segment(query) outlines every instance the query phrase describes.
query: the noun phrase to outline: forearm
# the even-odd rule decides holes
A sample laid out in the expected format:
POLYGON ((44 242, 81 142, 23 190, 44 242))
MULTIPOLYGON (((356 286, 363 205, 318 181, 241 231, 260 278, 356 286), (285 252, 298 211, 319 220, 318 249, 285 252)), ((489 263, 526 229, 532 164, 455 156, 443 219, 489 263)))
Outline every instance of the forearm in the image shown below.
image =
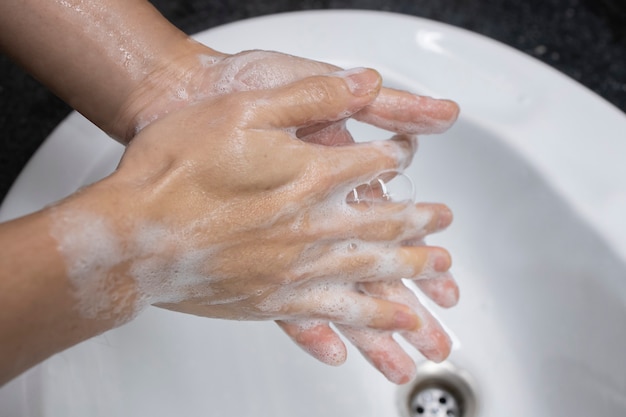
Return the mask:
MULTIPOLYGON (((111 314, 92 317, 81 314, 79 306, 78 288, 68 276, 67 264, 59 248, 59 242, 53 235, 54 221, 49 208, 40 212, 0 225, 0 245, 3 249, 0 253, 0 353, 0 385, 48 357, 81 341, 103 332, 119 324, 120 318, 111 314)), ((108 294, 100 294, 104 298, 108 294)))
POLYGON ((125 137, 133 116, 127 102, 129 96, 142 82, 188 53, 188 49, 195 47, 186 35, 171 25, 149 2, 142 0, 3 0, 0 5, 0 47, 61 98, 114 137, 121 139, 125 137))

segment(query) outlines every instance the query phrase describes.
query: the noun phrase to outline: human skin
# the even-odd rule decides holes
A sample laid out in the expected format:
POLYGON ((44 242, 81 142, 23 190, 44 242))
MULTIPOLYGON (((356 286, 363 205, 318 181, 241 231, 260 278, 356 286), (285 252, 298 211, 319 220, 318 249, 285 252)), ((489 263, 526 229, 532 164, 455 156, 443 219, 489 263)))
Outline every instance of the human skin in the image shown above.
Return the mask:
MULTIPOLYGON (((248 51, 232 55, 218 51, 196 42, 172 25, 146 0, 4 0, 0 5, 0 48, 51 89, 61 98, 117 140, 127 144, 140 129, 164 115, 202 99, 239 90, 269 88, 286 84, 304 77, 332 72, 339 69, 333 65, 274 52, 248 51)), ((437 100, 387 88, 383 88, 375 101, 354 117, 398 133, 417 134, 441 132, 450 126, 459 114, 457 104, 447 100, 437 100)))
POLYGON ((170 115, 144 129, 128 147, 115 173, 58 203, 25 217, 0 225, 1 261, 0 300, 4 310, 0 322, 0 382, 6 381, 54 353, 128 321, 150 305, 202 316, 242 320, 316 320, 335 323, 349 329, 417 334, 432 324, 414 297, 397 302, 373 295, 384 281, 396 285, 402 277, 417 279, 434 271, 444 273, 450 266, 449 254, 442 248, 406 244, 441 228, 447 221, 445 207, 382 202, 365 209, 351 205, 346 198, 351 189, 384 173, 400 171, 410 163, 416 146, 411 136, 398 136, 392 140, 342 147, 329 147, 297 140, 296 131, 326 121, 338 120, 370 103, 379 91, 380 79, 374 70, 313 77, 270 91, 241 92, 198 103, 170 115), (219 110, 225 115, 218 119, 210 116, 219 110))
MULTIPOLYGON (((0 44, 4 50, 67 102, 120 142, 127 144, 139 133, 154 122, 205 100, 249 90, 270 89, 312 75, 329 73, 338 69, 331 65, 273 52, 250 51, 232 55, 219 52, 193 41, 166 21, 148 2, 136 0, 62 0, 47 2, 36 0, 6 0, 0 4, 0 44)), ((458 116, 458 107, 450 101, 421 97, 405 92, 383 88, 373 101, 351 116, 369 123, 404 134, 438 133, 448 128, 458 116)), ((327 363, 337 364, 345 360, 345 347, 326 321, 299 320, 295 322, 278 321, 282 328, 307 351, 327 363), (333 359, 326 353, 335 351, 333 359)), ((331 122, 326 120, 299 130, 296 136, 305 141, 328 145, 351 144, 352 139, 344 124, 345 116, 331 122)), ((417 284, 440 305, 452 306, 458 297, 458 288, 447 274, 417 284)), ((395 360, 396 367, 407 370, 399 380, 407 380, 412 372, 406 358, 395 360)), ((450 350, 448 340, 435 355, 422 351, 432 359, 439 360, 450 350)), ((385 350, 396 349, 387 334, 380 335, 380 345, 385 350)), ((449 211, 441 206, 425 205, 423 209, 439 206, 444 228, 450 220, 449 211)), ((362 347, 362 351, 375 364, 382 362, 373 357, 372 350, 362 347)), ((212 108, 211 117, 220 117, 224 109, 212 108)), ((350 329, 353 336, 359 329, 350 329)), ((353 341, 365 339, 352 337, 353 341)))

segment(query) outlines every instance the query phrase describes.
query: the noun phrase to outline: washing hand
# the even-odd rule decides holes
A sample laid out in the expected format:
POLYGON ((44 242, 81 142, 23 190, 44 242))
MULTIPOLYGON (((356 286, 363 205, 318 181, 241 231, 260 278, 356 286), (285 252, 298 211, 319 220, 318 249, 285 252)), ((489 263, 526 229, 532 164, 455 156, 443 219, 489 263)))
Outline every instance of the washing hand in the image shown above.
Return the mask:
POLYGON ((339 75, 313 77, 275 90, 235 93, 186 107, 143 129, 128 147, 117 172, 53 209, 54 229, 62 252, 85 314, 91 317, 117 316, 122 322, 130 319, 148 304, 197 315, 242 320, 279 320, 288 333, 306 323, 320 323, 300 333, 309 336, 321 328, 322 340, 304 346, 317 346, 316 356, 328 363, 341 363, 343 352, 326 339, 336 340, 326 323, 333 322, 382 370, 390 363, 397 364, 404 358, 393 346, 386 361, 370 342, 381 339, 388 350, 391 331, 403 331, 419 345, 445 343, 437 323, 398 280, 405 278, 417 279, 443 273, 451 266, 448 253, 440 248, 405 243, 421 241, 425 235, 446 226, 451 219, 445 206, 398 203, 373 204, 362 208, 346 199, 352 189, 387 172, 400 172, 411 162, 416 143, 411 136, 401 135, 387 141, 328 148, 296 139, 296 132, 323 121, 339 120, 371 103, 379 91, 380 79, 375 71, 365 70, 339 75), (91 204, 89 197, 106 194, 112 206, 91 204), (101 238, 96 249, 84 224, 89 224, 101 238), (90 294, 89 288, 109 289, 90 294))
MULTIPOLYGON (((403 284, 401 280, 387 280, 375 282, 362 282, 357 285, 358 290, 364 294, 410 306, 420 319, 420 326, 415 329, 401 332, 402 337, 429 359, 438 363, 447 358, 451 349, 451 340, 440 324, 421 303, 413 291, 403 284)), ((414 377, 416 370, 414 360, 398 343, 392 336, 393 332, 368 329, 335 323, 336 327, 354 346, 358 348, 365 358, 391 381, 400 384, 408 382, 414 377)), ((345 345, 327 321, 313 320, 278 321, 279 326, 304 350, 319 360, 330 365, 340 365, 346 360, 347 354, 345 345)), ((446 308, 454 306, 458 302, 459 292, 458 286, 448 271, 450 261, 441 259, 442 264, 437 267, 421 269, 420 274, 402 277, 409 279, 427 296, 440 306, 446 308)), ((451 217, 446 207, 432 204, 416 204, 417 211, 433 211, 437 213, 437 221, 423 231, 422 236, 442 229, 449 225, 451 217)), ((404 241, 406 245, 420 245, 414 241, 404 241)))
POLYGON ((348 102, 339 100, 327 83, 314 83, 301 92, 278 94, 278 103, 269 89, 306 77, 336 71, 335 66, 276 53, 255 51, 224 55, 192 41, 163 18, 148 2, 119 0, 36 2, 2 1, 2 45, 24 67, 102 129, 126 144, 133 140, 117 173, 61 204, 3 228, 6 247, 18 252, 5 251, 5 303, 13 305, 15 320, 6 320, 3 371, 0 382, 58 351, 131 318, 147 303, 213 317, 275 319, 305 349, 329 364, 345 360, 345 348, 328 323, 333 322, 388 378, 401 383, 410 375, 407 356, 395 347, 388 331, 401 330, 427 356, 438 360, 446 355, 450 345, 442 330, 398 279, 415 277, 421 289, 442 306, 453 305, 459 293, 446 271, 450 261, 445 250, 420 245, 425 236, 447 226, 451 216, 445 206, 381 204, 365 211, 346 202, 343 193, 387 170, 402 170, 415 146, 415 140, 404 136, 383 145, 359 145, 329 149, 321 146, 353 143, 344 123, 348 116, 406 135, 442 132, 453 123, 459 113, 456 104, 384 88, 348 102), (54 234, 69 261, 67 274, 78 287, 75 298, 66 296, 59 263, 51 250, 48 259, 41 255, 49 248, 48 215, 53 212, 54 234), (31 246, 14 245, 19 230, 23 240, 38 248, 37 263, 16 263, 31 246), (50 278, 19 295, 14 287, 24 290, 22 275, 50 278), (341 208, 326 212, 318 210, 323 201, 341 208), (34 330, 24 335, 14 323, 26 323, 34 330), (75 318, 74 298, 87 323, 75 318), (267 243, 246 237, 262 235, 267 243), (22 309, 22 305, 38 305, 38 309, 22 309), (283 151, 266 152, 279 144, 283 151), (345 308, 356 305, 359 315, 345 308), (307 114, 314 106, 316 118, 307 114))
MULTIPOLYGON (((126 127, 125 141, 129 140, 145 126, 167 114, 204 99, 241 91, 260 90, 281 86, 306 77, 331 73, 341 69, 333 65, 281 53, 266 51, 248 51, 232 55, 223 54, 204 46, 190 41, 177 60, 166 67, 157 69, 135 88, 123 107, 122 116, 119 123, 126 127)), ((388 88, 382 88, 380 93, 372 103, 352 116, 357 119, 384 129, 403 134, 422 134, 441 133, 451 126, 458 116, 458 105, 448 100, 439 100, 388 88)), ((309 141, 329 145, 353 142, 342 118, 334 123, 323 122, 300 132, 299 137, 309 141)))
MULTIPOLYGON (((243 91, 270 89, 309 76, 337 71, 337 66, 275 52, 249 51, 234 55, 220 54, 201 45, 193 45, 194 51, 176 63, 179 76, 172 78, 172 68, 168 68, 168 75, 149 78, 160 82, 147 84, 138 89, 129 103, 142 110, 130 112, 134 115, 127 137, 131 137, 150 123, 166 114, 210 97, 216 97, 243 91)), ((440 133, 452 125, 458 114, 457 104, 447 100, 437 100, 383 87, 375 100, 353 115, 353 117, 382 128, 405 134, 419 134, 440 133)), ((375 366, 394 382, 404 382, 412 377, 414 370, 413 362, 389 335, 366 334, 354 329, 340 328, 375 366)), ((341 364, 346 358, 345 346, 326 322, 302 321, 278 323, 294 341, 315 357, 329 364, 341 364)), ((323 121, 298 130, 298 137, 304 141, 327 145, 343 145, 355 142, 345 126, 346 115, 339 115, 335 122, 323 121)), ((427 311, 422 309, 423 318, 433 330, 429 333, 411 334, 406 337, 430 359, 438 361, 445 359, 450 350, 450 342, 441 328, 427 311), (422 347, 426 340, 437 340, 435 349, 422 347)), ((458 288, 448 273, 429 278, 423 277, 415 282, 423 292, 441 306, 450 307, 458 301, 458 288)), ((405 303, 409 297, 412 304, 417 305, 419 301, 404 288, 395 288, 394 292, 403 291, 405 303)), ((448 226, 451 219, 448 215, 433 232, 448 226)))

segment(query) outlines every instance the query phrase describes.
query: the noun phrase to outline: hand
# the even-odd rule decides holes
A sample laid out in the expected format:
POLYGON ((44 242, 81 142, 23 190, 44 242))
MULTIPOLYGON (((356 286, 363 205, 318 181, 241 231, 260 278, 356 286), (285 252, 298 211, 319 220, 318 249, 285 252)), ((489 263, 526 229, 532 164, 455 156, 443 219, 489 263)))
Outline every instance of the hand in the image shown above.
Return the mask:
POLYGON ((296 140, 295 131, 325 121, 339 120, 371 103, 380 89, 380 77, 372 70, 330 76, 313 77, 275 90, 236 93, 189 106, 147 127, 131 142, 116 172, 57 209, 55 229, 74 284, 102 290, 81 299, 80 304, 91 315, 124 313, 127 320, 148 304, 209 317, 295 321, 319 320, 358 329, 401 330, 413 331, 425 323, 407 305, 366 293, 362 283, 395 282, 402 277, 416 278, 426 271, 445 271, 449 266, 449 255, 441 248, 402 245, 438 228, 443 207, 388 203, 360 209, 347 203, 346 196, 356 186, 391 171, 401 171, 411 161, 416 144, 410 136, 400 136, 387 141, 332 148, 296 140), (105 238, 94 243, 90 230, 105 238))
MULTIPOLYGON (((421 303, 414 293, 399 280, 393 281, 365 282, 358 285, 358 289, 364 294, 410 306, 420 319, 420 325, 417 329, 400 332, 404 339, 417 349, 427 358, 436 362, 441 362, 450 354, 451 340, 440 324, 421 303)), ((399 384, 407 383, 414 378, 416 370, 414 361, 394 339, 391 331, 384 332, 353 326, 337 324, 335 325, 363 355, 366 359, 392 382, 399 384)), ((346 347, 327 321, 315 320, 278 321, 279 326, 304 350, 319 360, 330 365, 341 365, 346 359, 346 347)), ((458 302, 459 294, 458 286, 448 271, 450 264, 450 259, 440 258, 441 265, 433 268, 425 268, 419 273, 411 277, 405 276, 413 281, 422 292, 440 306, 447 308, 453 306, 458 302)), ((434 213, 437 220, 431 220, 430 227, 424 229, 423 235, 436 231, 450 224, 451 218, 447 207, 428 204, 417 204, 416 209, 434 213)), ((405 242, 410 245, 417 243, 405 242)))
MULTIPOLYGON (((25 334, 8 322, 11 343, 4 363, 18 363, 9 374, 19 372, 51 354, 110 327, 112 321, 124 322, 149 302, 208 316, 282 319, 299 322, 300 335, 312 335, 301 326, 313 317, 328 336, 330 321, 363 335, 367 328, 396 330, 416 328, 417 322, 413 311, 393 301, 398 277, 421 278, 437 264, 443 270, 450 263, 445 250, 411 245, 441 226, 450 213, 441 206, 382 205, 357 216, 339 195, 358 183, 368 181, 390 167, 402 169, 415 142, 406 136, 384 145, 363 145, 330 153, 312 145, 283 147, 279 139, 299 137, 314 143, 330 145, 353 142, 343 123, 348 115, 403 134, 435 133, 446 129, 458 115, 457 105, 384 88, 333 102, 341 93, 325 81, 309 84, 306 98, 287 90, 257 95, 240 93, 286 85, 303 77, 334 72, 337 67, 280 54, 254 51, 228 56, 194 43, 164 19, 148 2, 115 0, 50 2, 43 4, 10 0, 1 3, 3 48, 34 75, 110 135, 126 143, 139 134, 115 174, 58 205, 7 226, 5 238, 20 229, 39 251, 37 264, 23 263, 22 246, 6 256, 4 265, 13 262, 16 269, 6 268, 11 297, 20 325, 28 315, 38 331, 25 334), (268 230, 248 220, 250 207, 260 221, 270 221, 269 210, 276 209, 280 214, 268 230), (256 105, 274 95, 296 107, 281 106, 280 101, 266 108, 241 108, 242 104, 256 105), (280 204, 288 201, 311 208, 300 218, 280 204), (347 301, 360 308, 361 315, 333 309, 347 301), (30 297, 39 308, 22 310, 22 295, 30 297), (335 201, 335 209, 320 215, 321 201, 335 201), (268 246, 246 237, 265 231, 268 246), (282 149, 261 161, 258 156, 275 145, 282 149), (272 309, 270 301, 287 297, 288 302, 272 309), (49 278, 29 287, 24 278, 49 278), (220 204, 227 195, 243 205, 220 204), (290 286, 298 297, 277 293, 290 286), (326 99, 334 105, 322 112, 319 105, 326 99), (337 163, 340 176, 333 178, 331 162, 337 163), (256 152, 246 153, 236 145, 248 146, 256 152), (208 266, 200 260, 207 258, 219 260, 208 266), (323 295, 303 297, 307 289, 323 295), (387 261, 389 269, 383 274, 378 267, 387 261), (332 277, 337 274, 344 279, 340 286, 332 277), (372 167, 358 166, 364 161, 372 161, 372 167), (386 298, 373 297, 367 292, 384 294, 386 298), (299 153, 285 156, 285 148, 299 153), (63 290, 74 286, 75 295, 63 290), (272 229, 286 234, 266 234, 272 229), (252 140, 263 132, 263 141, 252 140), (151 128, 160 118, 159 129, 151 128), (328 156, 326 164, 316 160, 328 156), (392 285, 380 287, 387 279, 392 285), (265 256, 275 261, 268 265, 265 256)), ((376 365, 376 355, 355 337, 349 336, 376 365)), ((419 282, 430 291, 445 278, 419 282)), ((354 87, 356 77, 344 81, 354 87)))
MULTIPOLYGON (((219 54, 197 44, 199 50, 178 61, 193 76, 177 77, 178 83, 160 82, 145 89, 145 94, 136 95, 140 102, 150 103, 136 118, 137 131, 148 122, 159 118, 159 112, 178 106, 182 107, 206 98, 246 91, 273 88, 304 77, 334 71, 338 68, 328 64, 274 52, 260 51, 249 51, 234 55, 219 54), (164 86, 171 89, 170 93, 158 93, 159 100, 147 99, 164 86), (162 99, 176 95, 180 99, 173 102, 162 99), (189 82, 183 85, 179 83, 181 79, 189 82)), ((374 102, 352 116, 385 129, 407 134, 439 133, 445 130, 457 119, 458 108, 454 102, 417 96, 406 92, 383 88, 374 102)), ((278 322, 289 336, 306 351, 325 363, 334 364, 342 363, 346 357, 345 346, 326 322, 278 322)), ((381 351, 398 352, 393 360, 381 361, 381 353, 376 354, 366 341, 372 339, 371 335, 358 336, 358 331, 342 329, 344 333, 349 333, 351 339, 378 368, 394 382, 405 382, 413 376, 415 366, 389 336, 376 344, 381 351)), ((345 125, 345 116, 333 123, 324 122, 298 130, 298 136, 305 141, 327 145, 340 145, 354 142, 345 125)), ((436 277, 419 277, 415 284, 428 296, 441 306, 449 307, 457 303, 459 290, 449 273, 436 277)), ((438 334, 413 336, 412 340, 425 356, 438 362, 448 356, 451 346, 445 333, 428 312, 422 308, 423 318, 438 334), (429 350, 422 347, 424 340, 440 340, 438 348, 429 350)), ((441 213, 438 227, 427 232, 435 232, 448 226, 451 220, 450 212, 441 205, 433 212, 441 213)), ((412 304, 420 304, 412 295, 412 304)), ((425 211, 433 207, 425 205, 425 211)))
MULTIPOLYGON (((145 126, 165 115, 207 98, 220 96, 236 92, 269 89, 287 84, 306 77, 331 73, 339 70, 337 66, 276 52, 254 50, 231 55, 217 52, 200 44, 187 42, 186 50, 167 66, 156 70, 133 91, 123 108, 121 122, 126 126, 126 141, 130 139, 145 126)), ((397 133, 410 134, 422 134, 441 133, 453 124, 459 113, 458 105, 451 101, 419 96, 403 91, 383 88, 374 102, 355 114, 354 118, 397 133)), ((336 122, 331 124, 325 122, 301 131, 299 136, 308 141, 329 145, 354 142, 344 126, 345 116, 336 122)))
MULTIPOLYGON (((175 78, 176 82, 162 81, 143 90, 144 94, 138 94, 135 103, 148 103, 135 119, 136 130, 161 116, 159 112, 170 111, 175 107, 182 107, 203 99, 244 91, 274 88, 304 77, 334 71, 338 68, 328 64, 274 52, 260 51, 249 51, 234 55, 219 54, 201 45, 194 45, 199 49, 176 62, 185 68, 186 76, 175 78), (164 86, 170 89, 170 93, 158 92, 164 86), (174 96, 179 97, 174 102, 163 99, 174 96), (156 93, 158 100, 149 98, 156 93)), ((458 108, 454 102, 417 96, 406 92, 383 88, 378 96, 372 103, 353 115, 353 117, 386 129, 406 134, 418 134, 437 133, 444 131, 457 119, 458 108)), ((338 364, 345 361, 346 353, 344 345, 327 323, 305 322, 292 323, 278 322, 281 327, 300 347, 325 363, 338 364)), ((332 123, 324 122, 298 130, 298 137, 309 142, 327 145, 340 145, 354 142, 345 125, 345 116, 332 123)), ((444 276, 418 279, 415 284, 428 296, 441 306, 449 307, 457 303, 459 290, 449 274, 444 276)), ((364 347, 366 336, 358 338, 354 329, 350 332, 352 340, 379 369, 395 382, 403 382, 413 377, 414 365, 408 366, 408 358, 395 355, 396 359, 384 365, 370 353, 373 349, 364 347)), ((437 337, 441 342, 439 348, 429 350, 421 349, 422 353, 431 360, 439 361, 447 357, 451 347, 450 342, 441 327, 432 325, 441 336, 436 335, 413 337, 414 341, 437 337)), ((434 232, 448 226, 452 217, 446 207, 440 207, 435 213, 442 213, 439 228, 427 232, 434 232)), ((384 343, 378 341, 377 345, 387 351, 398 350, 391 338, 386 338, 384 343)), ((422 308, 426 322, 437 322, 422 308)), ((419 303, 413 295, 413 304, 419 303)), ((419 348, 421 344, 413 343, 419 348)))

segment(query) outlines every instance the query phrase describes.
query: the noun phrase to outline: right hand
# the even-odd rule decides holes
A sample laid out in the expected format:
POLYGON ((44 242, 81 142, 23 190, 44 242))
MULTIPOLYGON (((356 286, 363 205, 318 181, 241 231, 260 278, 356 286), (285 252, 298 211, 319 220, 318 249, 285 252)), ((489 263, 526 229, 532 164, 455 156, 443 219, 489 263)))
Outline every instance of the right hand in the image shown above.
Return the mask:
MULTIPOLYGON (((404 292, 390 293, 390 288, 404 288, 399 279, 446 272, 450 265, 449 255, 443 248, 407 245, 440 228, 450 217, 445 206, 396 203, 373 205, 365 210, 351 206, 345 199, 352 189, 390 171, 401 172, 411 161, 417 143, 409 136, 398 136, 392 140, 338 147, 326 147, 297 140, 296 131, 318 124, 340 120, 370 104, 380 90, 380 77, 368 69, 345 76, 316 76, 274 90, 242 92, 191 105, 145 128, 128 147, 116 172, 56 208, 57 230, 62 231, 60 247, 76 275, 70 279, 97 289, 111 289, 111 293, 93 292, 93 298, 79 301, 99 316, 125 311, 127 320, 148 304, 202 316, 244 320, 280 320, 285 323, 319 321, 388 337, 392 331, 403 331, 425 344, 439 329, 425 310, 404 292), (96 251, 84 224, 104 227, 112 247, 96 251)), ((352 338, 368 357, 376 358, 361 339, 352 338)))

